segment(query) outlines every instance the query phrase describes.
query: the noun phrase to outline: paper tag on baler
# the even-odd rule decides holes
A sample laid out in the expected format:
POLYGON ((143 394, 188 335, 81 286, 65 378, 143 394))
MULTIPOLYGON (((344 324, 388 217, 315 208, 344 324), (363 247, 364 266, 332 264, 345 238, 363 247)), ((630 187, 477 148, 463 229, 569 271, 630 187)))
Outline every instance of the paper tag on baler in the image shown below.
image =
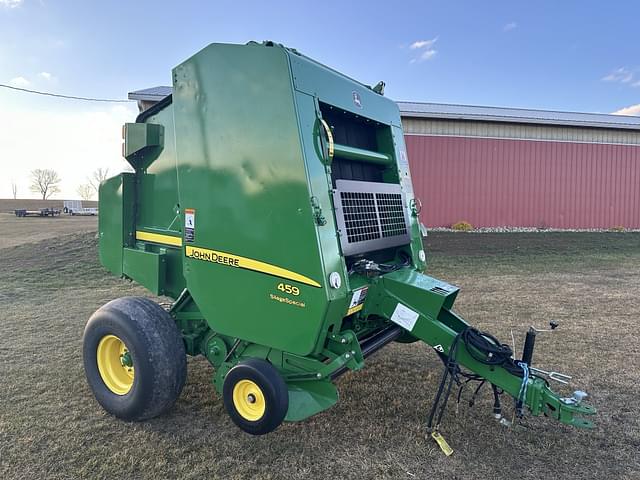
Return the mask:
POLYGON ((411 331, 415 325, 420 314, 416 312, 402 304, 398 303, 391 317, 391 321, 399 325, 409 331, 411 331))

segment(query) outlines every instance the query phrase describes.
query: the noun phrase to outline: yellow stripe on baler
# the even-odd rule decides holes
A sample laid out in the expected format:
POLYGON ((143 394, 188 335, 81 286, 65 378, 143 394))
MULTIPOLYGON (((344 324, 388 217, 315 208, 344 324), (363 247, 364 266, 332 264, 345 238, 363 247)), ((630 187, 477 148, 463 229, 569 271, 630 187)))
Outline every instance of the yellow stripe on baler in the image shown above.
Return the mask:
POLYGON ((185 253, 187 257, 237 268, 241 268, 267 274, 301 283, 315 287, 322 288, 319 283, 305 276, 295 272, 270 264, 249 258, 223 252, 187 245, 185 249, 185 253))
POLYGON ((182 246, 182 238, 168 235, 141 231, 136 231, 136 240, 146 241, 180 247, 182 246))

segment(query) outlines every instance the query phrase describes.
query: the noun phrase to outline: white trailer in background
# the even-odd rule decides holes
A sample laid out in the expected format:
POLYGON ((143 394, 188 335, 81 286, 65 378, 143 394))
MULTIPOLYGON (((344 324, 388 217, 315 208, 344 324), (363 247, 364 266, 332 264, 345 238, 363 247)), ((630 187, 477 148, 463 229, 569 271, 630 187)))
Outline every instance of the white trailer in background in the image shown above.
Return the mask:
POLYGON ((82 207, 82 201, 78 200, 64 200, 63 205, 63 209, 64 213, 71 215, 88 215, 93 216, 98 214, 98 208, 92 207, 82 207))

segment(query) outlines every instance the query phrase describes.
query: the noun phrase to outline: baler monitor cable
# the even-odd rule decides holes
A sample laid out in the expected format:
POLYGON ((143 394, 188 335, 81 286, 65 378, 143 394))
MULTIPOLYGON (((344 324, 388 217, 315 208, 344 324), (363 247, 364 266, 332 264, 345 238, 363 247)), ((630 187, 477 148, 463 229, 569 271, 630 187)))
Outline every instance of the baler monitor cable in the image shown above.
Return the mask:
POLYGON ((527 363, 523 362, 518 362, 518 366, 522 367, 523 372, 523 376, 521 386, 519 392, 517 405, 520 410, 526 399, 526 395, 529 377, 529 369, 527 363))
MULTIPOLYGON (((470 407, 474 405, 476 397, 486 381, 482 376, 462 370, 456 359, 460 342, 463 342, 469 355, 476 361, 485 365, 502 367, 511 374, 523 378, 518 400, 519 407, 526 398, 526 392, 528 381, 531 376, 527 364, 523 362, 516 362, 513 358, 513 352, 510 346, 499 342, 494 336, 468 326, 457 335, 451 345, 448 355, 441 355, 445 367, 427 422, 427 428, 430 433, 438 432, 451 391, 454 382, 460 387, 456 403, 459 404, 463 388, 468 383, 472 381, 480 382, 476 388, 469 403, 470 407), (461 381, 460 377, 465 377, 465 382, 461 381)), ((499 395, 503 392, 496 386, 491 384, 494 397, 493 413, 496 418, 501 418, 501 407, 499 395)))
POLYGON ((411 265, 411 261, 406 255, 402 262, 394 264, 377 263, 371 260, 365 259, 360 259, 353 264, 349 270, 349 274, 356 273, 368 276, 377 276, 393 272, 409 266, 411 265))

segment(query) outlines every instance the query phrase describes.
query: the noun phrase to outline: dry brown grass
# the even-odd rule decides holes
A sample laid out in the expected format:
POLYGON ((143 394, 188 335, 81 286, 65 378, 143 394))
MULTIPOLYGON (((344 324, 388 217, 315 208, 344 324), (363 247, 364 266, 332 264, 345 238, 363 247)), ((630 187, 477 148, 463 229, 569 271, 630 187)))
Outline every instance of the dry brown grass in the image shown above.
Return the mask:
POLYGON ((63 214, 55 217, 30 217, 16 218, 14 214, 4 213, 0 213, 0 249, 8 247, 37 242, 47 239, 53 239, 65 234, 81 234, 89 232, 95 232, 97 228, 97 216, 72 216, 63 214))
POLYGON ((82 371, 81 338, 85 321, 98 306, 117 296, 145 293, 141 288, 107 275, 96 262, 95 234, 74 235, 0 250, 0 479, 80 478, 342 478, 359 479, 398 478, 481 479, 524 478, 639 478, 640 423, 637 415, 640 373, 637 321, 640 316, 640 234, 454 234, 442 233, 430 235, 431 274, 463 287, 456 309, 468 320, 507 341, 511 327, 522 333, 531 322, 540 325, 553 318, 562 324, 555 334, 540 338, 535 358, 539 365, 573 374, 577 385, 586 388, 600 410, 595 431, 579 431, 545 418, 527 418, 528 428, 505 429, 490 417, 490 401, 486 396, 471 410, 464 404, 457 415, 451 402, 442 431, 456 452, 446 458, 430 440, 425 440, 423 424, 441 373, 441 363, 426 345, 392 345, 370 358, 364 371, 346 374, 337 382, 342 397, 336 407, 301 423, 287 424, 268 436, 255 438, 241 433, 230 421, 210 382, 212 370, 203 359, 190 359, 188 383, 175 407, 167 415, 142 424, 122 422, 104 413, 92 397, 82 371))
POLYGON ((457 231, 459 231, 468 232, 473 230, 473 227, 469 222, 465 221, 460 221, 451 225, 451 229, 457 231))

